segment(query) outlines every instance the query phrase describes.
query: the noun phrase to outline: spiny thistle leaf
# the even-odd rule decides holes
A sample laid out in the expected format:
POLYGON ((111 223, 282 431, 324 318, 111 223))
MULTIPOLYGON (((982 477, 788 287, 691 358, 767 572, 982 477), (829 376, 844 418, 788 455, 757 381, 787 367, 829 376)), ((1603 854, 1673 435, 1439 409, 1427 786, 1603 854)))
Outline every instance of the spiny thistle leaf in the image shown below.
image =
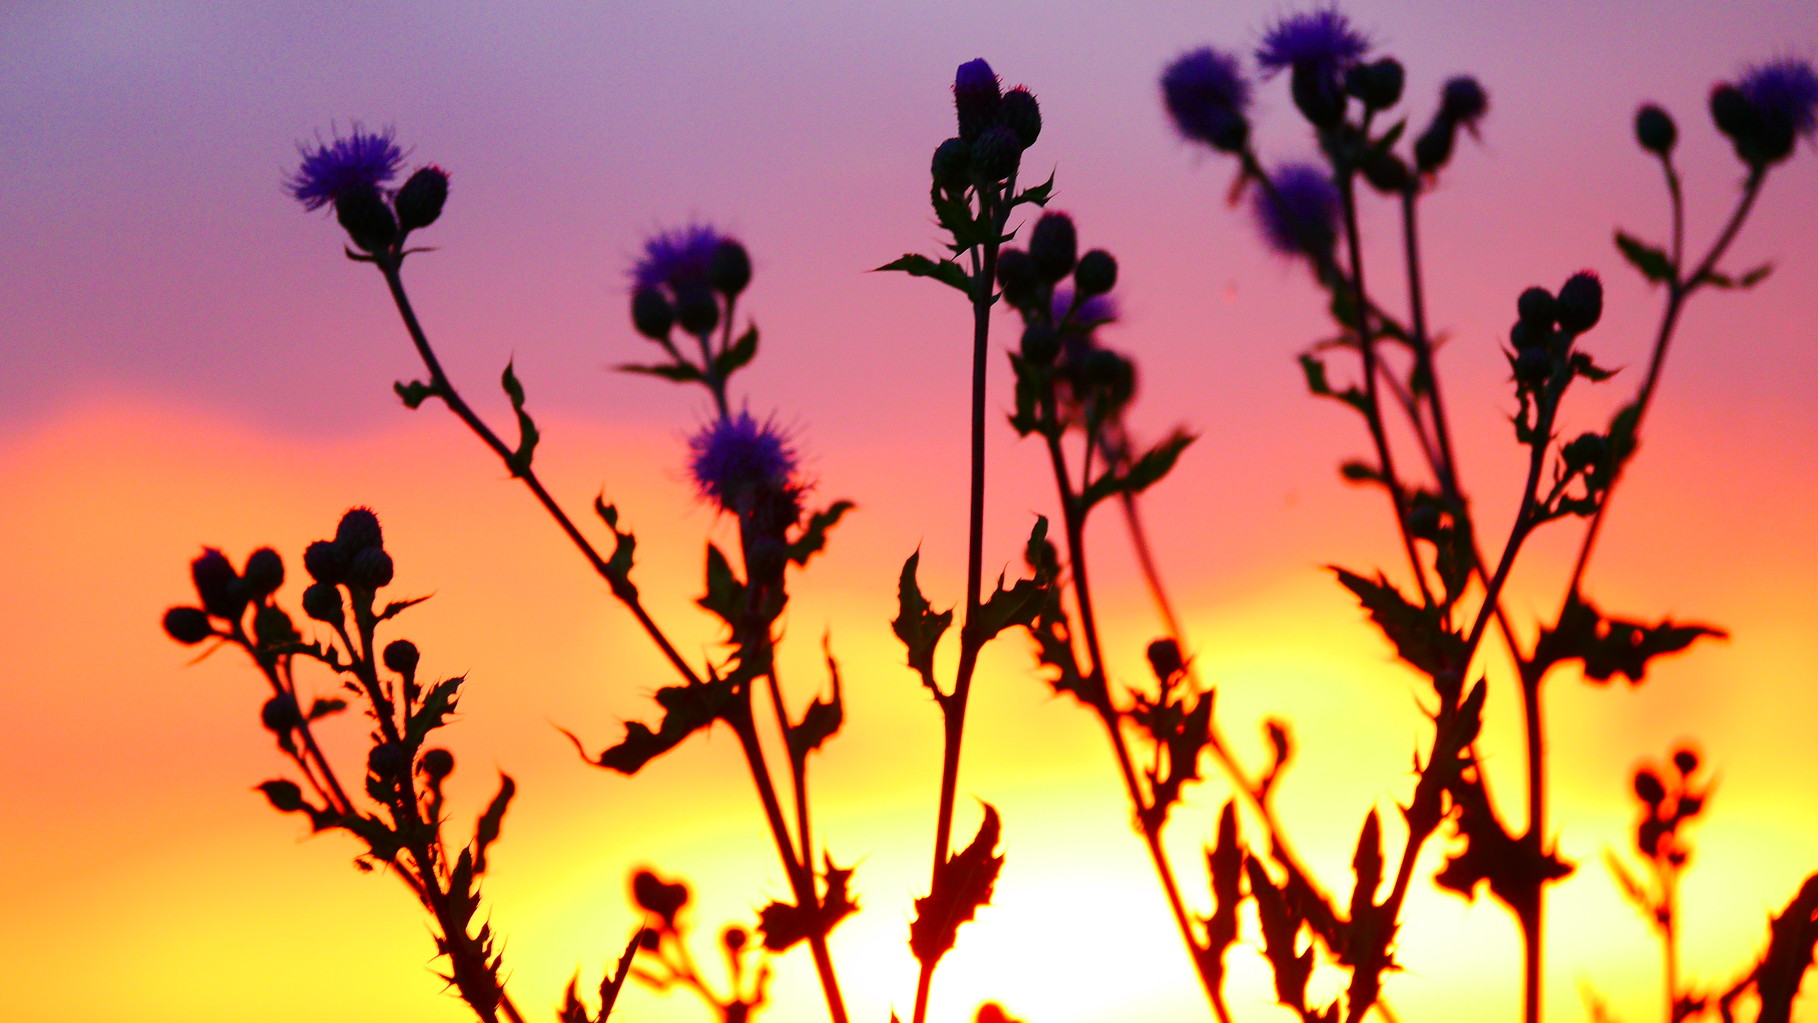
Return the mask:
POLYGON ((915 901, 916 917, 911 924, 910 946, 917 959, 925 964, 935 962, 953 947, 959 926, 973 918, 978 908, 989 903, 996 878, 1004 862, 1004 856, 992 853, 999 840, 1000 822, 994 807, 987 803, 984 807, 984 818, 976 837, 964 850, 947 858, 936 871, 930 895, 915 901))

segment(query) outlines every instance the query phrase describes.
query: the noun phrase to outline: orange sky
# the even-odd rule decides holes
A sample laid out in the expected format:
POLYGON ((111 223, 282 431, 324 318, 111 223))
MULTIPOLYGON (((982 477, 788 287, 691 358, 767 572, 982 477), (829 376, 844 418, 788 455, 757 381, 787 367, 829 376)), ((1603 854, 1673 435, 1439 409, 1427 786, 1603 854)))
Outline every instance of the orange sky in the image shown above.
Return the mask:
MULTIPOLYGON (((946 124, 950 66, 979 53, 1042 96, 1049 129, 1033 153, 1059 166, 1062 206, 1123 261, 1126 322, 1110 337, 1143 365, 1142 429, 1188 423, 1203 437, 1148 508, 1225 728, 1255 757, 1264 716, 1290 716, 1303 750, 1280 799, 1306 857, 1336 886, 1366 809, 1406 795, 1417 687, 1321 565, 1394 565, 1381 498, 1343 487, 1332 468, 1365 444, 1354 417, 1303 397, 1290 356, 1324 328, 1301 273, 1259 253, 1246 216, 1221 205, 1230 168, 1171 139, 1153 93, 1159 66, 1192 44, 1248 45, 1274 7, 1162 9, 1136 23, 1107 3, 1061 7, 1034 24, 1021 6, 952 4, 910 14, 808 8, 775 18, 685 4, 659 12, 381 13, 357 38, 248 12, 210 21, 128 3, 81 14, 33 4, 0 14, 0 117, 20 138, 0 156, 12 192, 0 269, 14 369, 0 383, 1 773, 15 825, 0 833, 0 957, 13 976, 7 1013, 44 1023, 464 1018, 429 973, 426 923, 395 880, 356 873, 343 837, 309 838, 250 789, 284 768, 257 722, 261 685, 229 652, 196 663, 156 627, 163 608, 189 599, 187 563, 206 543, 235 557, 274 544, 301 576, 296 554, 355 503, 379 510, 404 591, 436 595, 402 620, 433 672, 471 677, 454 729, 456 821, 472 819, 501 768, 521 783, 487 890, 519 1003, 540 1016, 577 967, 592 977, 634 926, 623 879, 644 863, 691 878, 704 933, 785 890, 731 736, 694 741, 632 781, 582 766, 552 725, 607 743, 667 676, 631 622, 500 468, 437 407, 405 414, 387 389, 412 366, 374 275, 339 258, 332 223, 300 215, 276 190, 295 140, 332 117, 392 124, 457 182, 436 253, 410 266, 428 326, 485 412, 502 411, 489 382, 514 357, 545 435, 538 468, 574 509, 604 486, 640 534, 641 588, 687 653, 716 636, 696 610, 701 537, 727 531, 690 493, 680 452, 705 407, 669 388, 602 371, 639 345, 624 322, 621 271, 645 231, 694 216, 730 225, 754 248, 764 351, 748 380, 752 408, 791 424, 824 497, 860 502, 791 602, 784 666, 800 700, 821 680, 818 639, 828 632, 847 676, 848 728, 816 762, 817 832, 855 875, 862 908, 833 939, 857 1018, 882 1019, 914 993, 906 925, 925 880, 938 760, 938 720, 889 633, 897 568, 918 544, 936 605, 954 601, 963 576, 963 485, 963 308, 935 285, 858 271, 931 242, 920 175, 946 124), (899 473, 924 482, 926 497, 898 501, 899 473)), ((1639 461, 1625 482, 1588 587, 1612 611, 1715 622, 1733 637, 1658 664, 1645 688, 1550 686, 1557 829, 1579 873, 1554 892, 1549 951, 1550 1018, 1581 1019, 1587 983, 1632 1021, 1657 1013, 1657 949, 1600 862, 1630 842, 1632 766, 1695 739, 1720 778, 1685 891, 1687 972, 1715 984, 1747 965, 1773 913, 1816 868, 1818 593, 1818 449, 1814 153, 1806 145, 1772 183, 1737 258, 1780 267, 1754 296, 1707 295, 1688 317, 1639 461)), ((1609 283, 1609 314, 1589 342, 1609 363, 1637 366, 1658 304, 1609 250, 1612 225, 1659 234, 1657 182, 1626 139, 1627 112, 1648 96, 1679 112, 1700 239, 1736 177, 1701 117, 1702 90, 1746 61, 1814 44, 1799 5, 1662 5, 1659 23, 1608 22, 1616 7, 1401 11, 1385 4, 1347 7, 1411 67, 1411 97, 1464 67, 1490 84, 1495 113, 1431 207, 1434 315, 1456 338, 1442 358, 1479 507, 1499 531, 1514 493, 1498 341, 1520 288, 1593 265, 1609 283)), ((988 656, 969 729, 959 831, 986 798, 1004 814, 1008 862, 996 896, 938 974, 934 1017, 957 1022, 988 997, 1034 1023, 1204 1016, 1095 723, 1034 680, 1015 637, 988 656)), ((1503 912, 1437 893, 1419 882, 1388 995, 1411 1022, 1517 1000, 1517 941, 1503 912)), ((1041 460, 1002 428, 994 437, 988 564, 1014 562, 1031 514, 1053 506, 1041 460)), ((1155 625, 1111 520, 1095 535, 1113 670, 1134 678, 1155 625)), ((1518 612, 1554 607, 1575 532, 1538 540, 1510 594, 1518 612)), ((1175 850, 1191 897, 1223 788, 1209 783, 1177 817, 1175 850)), ((1516 707, 1494 689, 1485 753, 1506 797, 1518 787, 1516 707)), ((1230 954, 1240 1019, 1281 1019, 1253 947, 1230 954)), ((815 1018, 812 973, 799 951, 781 961, 776 1019, 815 1018)), ((1264 102, 1270 153, 1305 155, 1278 88, 1264 102)), ((623 1019, 704 1018, 695 1005, 631 990, 623 1019)), ((1574 428, 1598 422, 1632 380, 1576 405, 1574 428)), ((356 756, 359 728, 339 721, 342 753, 356 756)))

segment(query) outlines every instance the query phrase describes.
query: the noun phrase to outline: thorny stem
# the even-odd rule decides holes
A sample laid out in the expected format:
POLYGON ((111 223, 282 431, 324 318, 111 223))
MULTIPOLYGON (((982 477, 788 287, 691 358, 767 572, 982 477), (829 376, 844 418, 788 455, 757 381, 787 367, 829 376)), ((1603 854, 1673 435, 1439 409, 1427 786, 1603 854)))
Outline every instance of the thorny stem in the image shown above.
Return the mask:
MULTIPOLYGON (((1000 194, 995 186, 981 186, 977 191, 981 217, 992 226, 983 245, 972 250, 973 292, 973 338, 970 425, 970 460, 966 615, 960 634, 960 654, 953 691, 937 700, 943 715, 943 756, 931 873, 930 891, 950 854, 953 816, 967 702, 982 641, 975 631, 975 620, 981 604, 984 516, 985 458, 985 418, 990 312, 993 305, 999 242, 1005 228, 1016 183, 1013 173, 1000 194)), ((920 963, 912 1023, 925 1023, 933 975, 939 956, 932 956, 920 963)))
MULTIPOLYGON (((616 574, 549 493, 531 468, 526 465, 514 467, 514 474, 519 476, 562 531, 580 551, 595 571, 607 582, 615 597, 627 606, 647 634, 683 679, 690 684, 699 684, 699 677, 681 656, 642 605, 635 589, 616 574)), ((385 278, 392 297, 415 347, 431 376, 431 390, 477 436, 509 466, 513 465, 514 453, 469 407, 444 372, 420 325, 400 279, 401 255, 386 254, 372 257, 385 278)))

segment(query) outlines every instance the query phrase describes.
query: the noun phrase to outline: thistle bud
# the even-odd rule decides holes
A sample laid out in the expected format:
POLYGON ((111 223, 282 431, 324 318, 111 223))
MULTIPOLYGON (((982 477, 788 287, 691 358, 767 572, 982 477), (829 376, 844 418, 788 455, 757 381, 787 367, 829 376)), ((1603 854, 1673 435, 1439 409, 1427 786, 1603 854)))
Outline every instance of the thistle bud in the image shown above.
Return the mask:
POLYGON ((721 941, 723 946, 729 954, 736 956, 746 945, 749 937, 748 932, 744 929, 735 925, 726 927, 721 934, 721 941))
POLYGON ((729 238, 721 240, 712 253, 707 272, 709 281, 714 289, 730 298, 735 297, 745 289, 752 277, 752 268, 749 255, 743 244, 729 238))
POLYGON ((1518 383, 1527 388, 1538 388, 1545 384, 1551 375, 1553 359, 1551 354, 1543 347, 1527 347, 1519 350, 1514 362, 1514 374, 1518 383))
POLYGON ((1061 343, 1058 332, 1051 326, 1041 323, 1033 323, 1026 327, 1020 340, 1020 354, 1027 362, 1037 365, 1051 365, 1059 355, 1061 343))
POLYGON ((373 747, 368 756, 368 770, 373 777, 387 782, 394 781, 402 776, 408 765, 407 757, 403 749, 397 742, 383 742, 373 747))
POLYGON ((420 767, 433 783, 439 782, 450 774, 454 767, 454 758, 449 750, 442 748, 432 748, 421 754, 420 767))
POLYGON ((261 712, 261 721, 265 728, 274 733, 281 735, 294 729, 302 723, 302 716, 297 702, 294 696, 288 693, 280 693, 270 698, 263 706, 261 712))
POLYGON ((1408 531, 1412 537, 1429 541, 1436 541, 1442 522, 1441 511, 1434 504, 1422 502, 1409 508, 1406 519, 1408 531))
POLYGON ((649 870, 640 870, 633 876, 632 887, 633 897, 638 906, 659 916, 669 928, 673 929, 677 915, 689 900, 689 890, 685 884, 664 882, 649 870))
POLYGON ((684 331, 697 336, 708 334, 718 325, 720 316, 719 304, 711 288, 703 283, 684 283, 676 288, 676 319, 684 331))
POLYGON ((1075 285, 1081 299, 1111 291, 1116 284, 1118 268, 1115 258, 1104 249, 1092 249, 1081 256, 1074 271, 1075 285))
POLYGON ((293 782, 285 780, 272 780, 256 787, 263 792, 273 807, 282 812, 298 812, 307 809, 308 805, 303 798, 300 788, 293 782))
POLYGON ((370 508, 356 507, 346 512, 338 524, 334 543, 350 558, 362 550, 369 548, 381 548, 383 544, 381 527, 375 513, 370 508))
POLYGON ((980 58, 963 63, 957 68, 953 87, 959 136, 968 141, 977 140, 996 120, 1002 99, 1001 88, 998 77, 984 59, 980 58))
POLYGON ((1133 397, 1135 389, 1135 372, 1133 364, 1127 359, 1115 352, 1103 348, 1091 351, 1086 357, 1081 367, 1082 378, 1100 404, 1100 414, 1108 415, 1125 405, 1133 397))
POLYGON ((1595 468, 1602 465, 1608 452, 1607 438, 1599 434, 1587 432, 1564 445, 1561 453, 1568 471, 1574 472, 1589 468, 1595 468))
POLYGON ((961 194, 971 181, 971 146, 967 141, 956 137, 945 140, 937 148, 931 160, 931 177, 936 186, 951 194, 961 194))
POLYGON ((1038 101, 1026 88, 1017 87, 1004 94, 998 110, 998 123, 1010 129, 1016 135, 1024 149, 1031 147, 1039 136, 1042 124, 1038 101))
POLYGON ((394 204, 399 225, 405 232, 429 226, 439 217, 447 198, 449 179, 447 173, 438 167, 428 166, 417 170, 396 193, 394 204))
POLYGON ((1177 642, 1169 637, 1152 641, 1148 646, 1146 652, 1149 663, 1157 679, 1164 684, 1171 678, 1184 670, 1184 662, 1177 642))
POLYGON ((658 341, 666 340, 676 320, 675 310, 658 288, 645 286, 638 288, 633 292, 631 310, 632 319, 635 329, 645 337, 658 341))
POLYGON ((1697 770, 1699 763, 1699 758, 1696 752, 1688 748, 1682 748, 1673 754, 1672 761, 1677 771, 1682 775, 1689 775, 1697 770))
POLYGON ((1637 797, 1650 806, 1656 806, 1665 800, 1666 794, 1662 781, 1651 770, 1643 769, 1635 773, 1633 785, 1637 797))
POLYGON ((379 547, 367 547, 355 556, 349 570, 349 580, 352 585, 363 590, 374 591, 388 585, 394 577, 394 565, 391 556, 379 547))
POLYGON ((377 254, 388 250, 397 239, 399 230, 395 216, 376 187, 366 186, 346 190, 337 195, 334 201, 337 218, 356 246, 369 253, 377 254))
POLYGON ((1518 351, 1547 347, 1553 333, 1550 324, 1543 325, 1527 320, 1518 320, 1510 329, 1510 345, 1518 351))
POLYGON ((1518 315, 1521 321, 1549 331, 1556 324, 1557 308, 1554 296, 1543 287, 1533 286, 1524 290, 1519 297, 1517 304, 1518 315))
POLYGON ((206 548, 204 553, 192 562, 192 578, 204 609, 214 617, 231 620, 236 620, 246 605, 246 594, 240 578, 222 552, 213 548, 206 548))
POLYGON ((1732 85, 1720 84, 1713 89, 1709 101, 1709 107, 1714 123, 1723 134, 1739 143, 1759 130, 1762 120, 1758 110, 1741 91, 1732 85))
POLYGON ((382 652, 382 661, 387 668, 408 679, 413 677, 420 660, 418 648, 409 640, 397 640, 388 644, 382 652))
POLYGON ((254 618, 254 635, 261 646, 273 646, 297 641, 300 637, 289 615, 276 605, 266 605, 259 608, 254 618))
POLYGON ((1582 333, 1592 328, 1600 320, 1603 303, 1603 289, 1600 281, 1595 273, 1587 270, 1572 275, 1559 290, 1557 302, 1557 319, 1561 329, 1574 333, 1582 333))
POLYGON ((995 183, 1008 179, 1018 168, 1023 146, 1013 130, 1000 125, 993 125, 982 132, 972 141, 971 154, 971 167, 978 180, 985 183, 995 183))
POLYGON ((1634 124, 1635 135, 1642 148, 1664 158, 1670 155, 1676 143, 1677 133, 1675 122, 1663 108, 1654 104, 1646 104, 1637 111, 1634 124))
POLYGON ((1440 115, 1466 127, 1472 126, 1487 112, 1488 102, 1487 94, 1479 82, 1468 76, 1460 76, 1447 80, 1442 89, 1440 115))
POLYGON ((1401 97, 1405 81, 1405 72, 1400 62, 1389 56, 1372 63, 1355 65, 1346 71, 1345 88, 1348 94, 1362 101, 1369 110, 1383 110, 1395 105, 1401 97))
POLYGON ((1050 282, 1056 282, 1067 276, 1074 268, 1077 256, 1077 239, 1075 227, 1070 217, 1063 213, 1048 212, 1038 219, 1031 233, 1028 253, 1039 274, 1050 282))
POLYGON ((193 645, 202 641, 215 634, 207 613, 203 609, 191 607, 172 607, 163 616, 163 626, 168 635, 175 640, 186 645, 193 645))
POLYGON ((343 625, 344 621, 344 611, 342 594, 336 585, 328 582, 317 582, 306 588, 302 596, 302 608, 311 619, 335 626, 343 625))
POLYGON ((999 252, 996 274, 997 280, 1005 299, 1011 306, 1020 310, 1029 308, 1034 304, 1039 283, 1039 274, 1034 261, 1026 251, 1013 248, 1005 248, 999 252))
POLYGON ((305 548, 304 565, 311 578, 317 582, 330 584, 344 582, 346 577, 348 554, 331 541, 314 541, 305 548))
POLYGON ((281 556, 272 548, 266 547, 255 551, 248 557, 242 576, 245 591, 250 599, 259 600, 271 595, 282 585, 284 578, 284 568, 281 556))

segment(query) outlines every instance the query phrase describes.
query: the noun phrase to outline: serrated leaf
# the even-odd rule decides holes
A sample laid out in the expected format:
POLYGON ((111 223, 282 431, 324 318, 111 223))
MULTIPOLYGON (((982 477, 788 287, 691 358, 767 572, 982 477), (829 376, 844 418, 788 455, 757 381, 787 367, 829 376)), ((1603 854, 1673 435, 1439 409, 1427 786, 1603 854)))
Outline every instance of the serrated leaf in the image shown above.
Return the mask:
POLYGON ((915 901, 916 916, 910 927, 910 946, 918 961, 928 964, 938 961, 954 944, 959 926, 973 919, 978 908, 989 903, 997 876, 1005 857, 992 853, 999 841, 1000 821, 994 807, 987 803, 983 805, 984 817, 975 839, 961 852, 948 856, 935 872, 929 895, 915 901))
MULTIPOLYGON (((975 618, 967 623, 967 629, 977 643, 986 642, 1008 628, 1015 626, 1030 626, 1038 615, 1045 599, 1044 588, 1033 579, 1020 579, 1007 591, 1004 587, 1005 575, 1000 573, 994 591, 978 608, 975 618)), ((1041 525, 1045 532, 1045 518, 1041 525)))
POLYGON ((906 649, 908 663, 922 678, 926 685, 934 688, 933 661, 935 650, 942 636, 952 623, 953 610, 935 613, 920 589, 916 578, 919 556, 919 549, 905 561, 899 580, 898 593, 899 613, 892 623, 893 630, 906 649))
POLYGON ((1118 494, 1138 495, 1163 478, 1173 468, 1184 449, 1195 440, 1194 435, 1177 430, 1172 436, 1153 447, 1127 466, 1111 469, 1087 486, 1080 496, 1081 507, 1088 510, 1100 500, 1118 494))
POLYGON ((1026 203, 1045 207, 1051 198, 1055 179, 1055 175, 1052 171, 1050 176, 1045 182, 1024 189, 1012 199, 1012 206, 1026 203))
POLYGON ((1303 371, 1309 392, 1316 396, 1331 396, 1333 392, 1328 379, 1323 361, 1312 355, 1304 353, 1298 356, 1298 361, 1303 371))
POLYGON ((1615 232, 1615 244, 1623 256, 1648 280, 1658 283, 1670 283, 1675 278, 1675 269, 1671 260, 1664 251, 1641 241, 1621 230, 1615 232))
POLYGON ((430 599, 426 596, 399 600, 389 602, 377 616, 375 621, 386 621, 396 616, 404 610, 430 599))
POLYGON ((734 575, 728 560, 715 544, 709 543, 707 547, 706 566, 706 594, 697 601, 700 606, 718 616, 730 627, 736 630, 745 616, 746 586, 734 575))
POLYGON ((717 356, 714 361, 714 375, 723 382, 739 369, 750 363, 757 353, 758 345, 758 333, 755 325, 751 325, 736 341, 717 356))
POLYGON ((812 556, 824 549, 828 532, 841 520, 844 515, 856 507, 851 500, 839 500, 824 510, 814 513, 803 527, 799 535, 789 546, 788 558, 798 565, 805 565, 812 556))
POLYGON ((910 276, 931 278, 947 284, 970 296, 972 291, 972 282, 969 274, 955 262, 947 260, 937 262, 925 256, 911 253, 877 268, 872 272, 891 271, 907 272, 910 276))
POLYGON ((445 718, 456 709, 460 687, 465 681, 464 676, 455 676, 444 680, 430 687, 424 694, 421 705, 414 711, 410 713, 403 738, 407 748, 413 749, 420 745, 429 732, 443 725, 445 718))
POLYGON ((486 850, 499 837, 502 827, 502 820, 515 793, 515 782, 510 776, 500 772, 500 787, 484 813, 478 820, 473 847, 474 856, 473 867, 476 876, 486 873, 486 850))
POLYGON ((852 872, 851 868, 837 868, 828 856, 824 875, 826 893, 820 897, 818 911, 795 904, 774 901, 760 912, 759 926, 765 948, 772 952, 781 952, 814 934, 825 935, 842 919, 858 909, 856 903, 848 894, 847 887, 852 872))
POLYGON ((732 684, 729 679, 712 676, 709 680, 658 689, 656 701, 666 712, 656 732, 640 722, 627 722, 622 741, 595 756, 589 755, 573 732, 561 730, 586 760, 601 767, 632 776, 651 760, 673 748, 694 732, 709 725, 719 717, 721 707, 731 694, 732 684))
POLYGON ((1682 650, 1702 637, 1728 638, 1722 630, 1700 624, 1679 624, 1667 618, 1653 624, 1605 617, 1583 598, 1573 598, 1567 604, 1554 628, 1543 631, 1535 649, 1534 662, 1541 670, 1564 661, 1581 660, 1587 680, 1605 683, 1620 673, 1633 684, 1642 683, 1650 659, 1682 650))
POLYGON ((1342 584, 1356 595, 1378 627, 1395 646, 1403 660, 1435 678, 1462 667, 1464 640, 1448 628, 1442 608, 1434 606, 1423 607, 1412 604, 1381 575, 1374 582, 1342 568, 1331 566, 1342 584))
POLYGON ((335 698, 314 700, 306 716, 307 720, 314 721, 332 714, 345 710, 347 706, 347 701, 335 698))
POLYGON ((831 680, 831 696, 826 700, 816 700, 810 704, 799 723, 788 729, 788 744, 792 755, 797 761, 805 758, 808 753, 818 748, 841 728, 843 721, 843 703, 839 667, 828 645, 824 642, 825 659, 831 680))
POLYGON ((594 508, 597 514, 608 527, 616 532, 619 519, 619 513, 615 505, 606 503, 601 495, 596 497, 594 508))
POLYGON ((517 417, 520 437, 518 447, 507 459, 508 466, 514 476, 524 477, 529 472, 534 451, 540 437, 538 429, 524 408, 525 398, 524 389, 516 377, 513 362, 508 362, 501 379, 502 386, 510 400, 517 417))

